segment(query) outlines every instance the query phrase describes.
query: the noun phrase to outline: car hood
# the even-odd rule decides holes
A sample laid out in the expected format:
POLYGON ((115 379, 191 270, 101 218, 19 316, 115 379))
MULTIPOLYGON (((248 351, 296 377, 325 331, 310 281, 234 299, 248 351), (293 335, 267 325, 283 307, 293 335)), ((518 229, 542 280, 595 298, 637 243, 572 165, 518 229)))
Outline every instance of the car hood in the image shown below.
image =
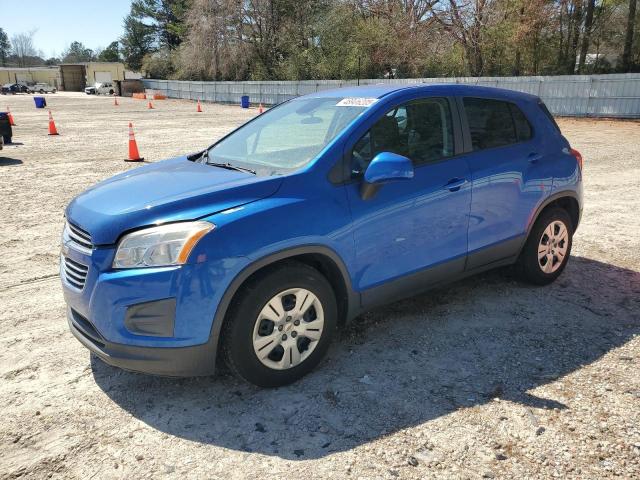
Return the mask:
POLYGON ((190 161, 184 156, 141 167, 115 176, 97 184, 76 197, 67 207, 66 214, 68 220, 89 232, 95 245, 113 244, 123 232, 145 226, 177 221, 192 220, 255 201, 274 194, 282 182, 282 177, 258 177, 249 173, 225 169, 190 161))

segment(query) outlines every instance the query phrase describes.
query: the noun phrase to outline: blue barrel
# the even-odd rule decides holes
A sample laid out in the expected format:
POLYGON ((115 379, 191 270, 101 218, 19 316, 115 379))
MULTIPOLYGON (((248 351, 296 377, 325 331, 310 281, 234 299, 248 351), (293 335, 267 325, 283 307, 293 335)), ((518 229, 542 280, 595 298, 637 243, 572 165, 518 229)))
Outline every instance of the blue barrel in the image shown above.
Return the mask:
POLYGON ((248 95, 243 95, 245 96, 241 96, 241 107, 246 109, 249 108, 250 104, 249 97, 248 95))
POLYGON ((46 102, 45 97, 41 97, 37 96, 32 98, 34 98, 34 100, 36 108, 45 108, 46 106, 46 102))
POLYGON ((0 112, 0 135, 3 139, 5 144, 10 144, 12 140, 12 128, 9 121, 8 112, 0 112))

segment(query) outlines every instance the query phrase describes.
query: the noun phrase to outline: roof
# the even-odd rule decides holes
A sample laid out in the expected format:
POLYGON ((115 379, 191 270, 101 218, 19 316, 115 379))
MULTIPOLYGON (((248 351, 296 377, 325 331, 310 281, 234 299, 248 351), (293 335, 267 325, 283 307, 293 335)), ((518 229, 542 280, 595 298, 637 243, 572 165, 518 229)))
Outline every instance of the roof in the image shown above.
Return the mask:
POLYGON ((503 98, 529 100, 538 98, 529 94, 500 88, 488 87, 466 84, 422 83, 420 84, 383 84, 347 87, 322 91, 306 95, 308 97, 350 97, 381 98, 391 94, 406 91, 415 91, 417 88, 427 94, 452 95, 467 95, 496 96, 503 98))
POLYGON ((94 61, 91 61, 87 62, 81 62, 61 63, 57 65, 60 66, 86 66, 91 64, 100 65, 100 64, 105 65, 125 65, 121 62, 106 62, 94 61))
POLYGON ((0 67, 0 71, 24 71, 26 72, 36 70, 42 71, 47 70, 54 70, 58 68, 57 66, 47 66, 41 65, 43 66, 21 67, 0 67))

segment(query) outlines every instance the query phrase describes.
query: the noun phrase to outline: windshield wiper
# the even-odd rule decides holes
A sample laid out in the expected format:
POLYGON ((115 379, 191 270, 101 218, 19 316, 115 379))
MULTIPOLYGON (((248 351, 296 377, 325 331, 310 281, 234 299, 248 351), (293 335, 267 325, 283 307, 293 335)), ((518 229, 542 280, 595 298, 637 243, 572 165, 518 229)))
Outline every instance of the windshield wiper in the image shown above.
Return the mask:
POLYGON ((230 170, 241 171, 250 173, 256 175, 256 171, 251 169, 234 165, 230 163, 221 163, 209 161, 208 151, 206 148, 202 153, 201 158, 200 156, 200 161, 208 165, 215 166, 220 168, 224 168, 230 170))
POLYGON ((206 164, 230 170, 233 170, 247 172, 256 175, 256 171, 251 169, 238 166, 230 164, 231 163, 221 163, 211 162, 207 161, 206 164))

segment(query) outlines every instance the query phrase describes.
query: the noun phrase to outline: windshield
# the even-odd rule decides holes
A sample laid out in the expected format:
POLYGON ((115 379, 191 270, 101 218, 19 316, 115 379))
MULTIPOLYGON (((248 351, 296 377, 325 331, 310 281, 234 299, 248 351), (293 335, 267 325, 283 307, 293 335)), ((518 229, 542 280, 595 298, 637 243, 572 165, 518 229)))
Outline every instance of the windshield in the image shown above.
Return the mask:
POLYGON ((228 164, 252 169, 259 175, 274 175, 287 173, 300 168, 312 161, 325 147, 375 100, 369 99, 348 99, 340 98, 310 98, 294 99, 264 113, 209 149, 208 156, 208 163, 228 164))

